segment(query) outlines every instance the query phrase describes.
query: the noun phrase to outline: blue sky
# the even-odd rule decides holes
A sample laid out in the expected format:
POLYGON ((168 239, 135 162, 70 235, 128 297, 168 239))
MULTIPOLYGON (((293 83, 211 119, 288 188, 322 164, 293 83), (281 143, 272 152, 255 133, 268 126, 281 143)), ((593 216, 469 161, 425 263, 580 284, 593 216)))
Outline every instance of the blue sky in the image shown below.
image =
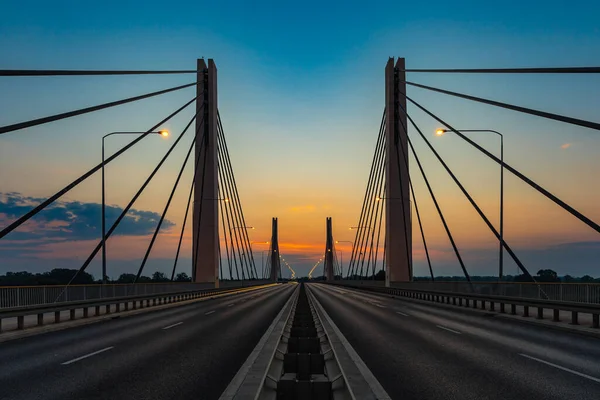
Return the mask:
MULTIPOLYGON (((312 266, 324 248, 324 217, 333 216, 336 239, 349 240, 346 228, 357 221, 383 104, 383 69, 389 56, 405 56, 408 68, 473 67, 600 66, 599 2, 593 1, 509 1, 501 3, 475 1, 383 2, 205 2, 105 1, 96 3, 76 1, 7 1, 2 4, 3 23, 0 27, 0 68, 137 69, 194 69, 197 57, 215 58, 219 72, 219 103, 247 219, 257 228, 254 240, 268 240, 271 216, 280 217, 282 250, 288 249, 300 275, 312 266)), ((598 132, 499 110, 410 88, 408 94, 460 128, 490 128, 505 132, 506 160, 596 221, 600 221, 600 191, 594 181, 600 170, 598 132)), ((143 130, 193 96, 193 88, 140 103, 0 136, 0 191, 35 197, 47 197, 99 161, 99 138, 112 130, 143 130)), ((190 82, 194 76, 162 76, 158 77, 0 78, 0 120, 3 125, 190 82)), ((410 74, 409 80, 596 121, 600 87, 599 76, 430 75, 410 74)), ((507 177, 507 238, 525 254, 554 254, 555 246, 571 259, 579 254, 579 243, 598 241, 598 236, 513 178, 507 177), (576 243, 569 254, 564 244, 576 243)), ((495 242, 419 139, 415 142, 450 220, 457 228, 457 241, 474 273, 494 273, 495 242)), ((493 221, 497 223, 497 167, 454 137, 431 138, 493 221)), ((109 203, 123 207, 167 148, 167 143, 147 140, 109 167, 109 203)), ((440 275, 460 272, 419 176, 411 164, 417 196, 422 199, 426 229, 437 252, 440 275)), ((186 147, 183 143, 135 207, 159 214, 186 147)), ((67 195, 66 202, 98 203, 100 197, 96 177, 67 195)), ((128 254, 113 244, 117 270, 134 269, 142 254, 128 254)), ((184 188, 175 197, 176 208, 167 216, 177 232, 183 218, 184 188)), ((562 272, 594 273, 593 262, 567 266, 558 260, 553 267, 562 272)), ((425 132, 431 133, 438 125, 416 109, 408 109, 425 132)), ((69 255, 35 263, 42 269, 57 263, 77 265, 69 255)), ((496 138, 479 135, 473 138, 492 151, 497 150, 496 138)), ((189 111, 167 126, 174 131, 180 130, 191 116, 189 111)), ((164 234, 164 253, 158 252, 156 259, 168 259, 171 234, 164 234)), ((533 267, 548 264, 545 257, 528 256, 533 267)), ((113 152, 129 140, 117 137, 108 146, 113 152)), ((80 241, 81 253, 88 253, 92 242, 80 241)), ((415 271, 425 273, 424 264, 415 257, 415 271)), ((192 178, 188 167, 183 182, 192 178)), ((15 257, 10 265, 22 264, 15 257)), ((97 276, 97 263, 90 267, 97 276)))

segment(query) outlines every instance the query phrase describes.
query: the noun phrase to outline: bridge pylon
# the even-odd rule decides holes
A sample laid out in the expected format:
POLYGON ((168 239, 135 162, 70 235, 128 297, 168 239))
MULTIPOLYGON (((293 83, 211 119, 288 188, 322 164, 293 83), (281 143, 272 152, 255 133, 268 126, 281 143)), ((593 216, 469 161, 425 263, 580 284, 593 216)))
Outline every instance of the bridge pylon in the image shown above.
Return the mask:
POLYGON ((395 282, 404 282, 411 281, 413 276, 412 259, 412 235, 411 210, 409 186, 408 143, 407 129, 405 59, 399 57, 394 66, 394 58, 389 58, 385 70, 386 139, 386 145, 385 154, 386 158, 385 173, 386 178, 385 195, 386 202, 385 207, 386 230, 385 243, 386 252, 385 256, 386 274, 385 279, 386 287, 395 282))
POLYGON ((278 220, 275 216, 272 220, 272 228, 271 247, 270 258, 271 256, 270 264, 271 268, 269 278, 271 281, 276 282, 280 278, 281 274, 280 258, 278 242, 278 220))
POLYGON ((192 278, 193 282, 214 283, 215 287, 219 287, 219 252, 218 213, 218 191, 217 112, 218 108, 217 87, 217 69, 213 59, 208 59, 208 66, 203 59, 197 59, 197 66, 196 132, 195 153, 196 168, 194 186, 193 217, 192 278))
POLYGON ((334 250, 333 246, 332 223, 332 218, 327 216, 326 221, 326 246, 324 259, 324 263, 325 277, 327 281, 333 281, 335 276, 334 271, 334 250))

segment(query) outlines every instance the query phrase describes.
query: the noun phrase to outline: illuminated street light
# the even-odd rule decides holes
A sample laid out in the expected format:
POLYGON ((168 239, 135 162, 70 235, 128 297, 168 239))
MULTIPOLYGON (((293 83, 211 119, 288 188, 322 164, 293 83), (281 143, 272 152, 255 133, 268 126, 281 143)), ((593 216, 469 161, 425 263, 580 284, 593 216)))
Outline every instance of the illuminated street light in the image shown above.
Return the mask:
MULTIPOLYGON (((503 274, 503 234, 504 218, 503 214, 504 204, 504 181, 503 174, 504 176, 503 147, 503 134, 497 131, 493 130, 486 129, 478 130, 471 130, 455 130, 454 131, 462 133, 465 132, 485 132, 497 134, 500 138, 500 159, 501 163, 500 178, 500 225, 499 234, 500 238, 499 249, 499 271, 498 276, 501 281, 503 274)), ((453 132, 453 130, 444 129, 436 129, 436 135, 441 136, 449 132, 453 132)))
POLYGON ((107 282, 106 275, 106 242, 105 238, 106 234, 105 207, 105 140, 108 136, 117 135, 134 134, 134 135, 157 134, 167 138, 170 133, 166 130, 159 130, 161 131, 141 132, 120 131, 108 133, 102 137, 102 154, 101 189, 102 195, 101 224, 102 236, 101 240, 102 256, 102 283, 104 286, 107 282))

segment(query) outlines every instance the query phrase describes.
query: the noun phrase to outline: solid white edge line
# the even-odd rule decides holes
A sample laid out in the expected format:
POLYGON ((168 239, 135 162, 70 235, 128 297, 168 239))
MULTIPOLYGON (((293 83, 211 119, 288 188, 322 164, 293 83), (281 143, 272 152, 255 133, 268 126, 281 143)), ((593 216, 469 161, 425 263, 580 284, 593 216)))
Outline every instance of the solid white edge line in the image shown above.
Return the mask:
POLYGON ((570 369, 541 359, 521 353, 519 353, 519 355, 532 360, 545 364, 570 373, 586 378, 595 382, 600 383, 600 379, 580 372, 576 371, 570 369))
POLYGON ((461 334, 461 332, 439 325, 436 325, 436 327, 437 327, 444 330, 457 334, 461 334))
POLYGON ((399 311, 396 311, 396 313, 401 315, 404 316, 408 317, 409 315, 399 311))
MULTIPOLYGON (((281 320, 287 307, 294 300, 294 292, 298 289, 294 287, 290 296, 280 311, 259 341, 244 363, 230 382, 219 398, 219 400, 229 400, 234 398, 245 379, 248 372, 261 352, 267 341, 270 337, 277 323, 281 320)), ((288 317, 291 310, 288 310, 288 317)))
POLYGON ((165 327, 163 328, 162 329, 162 330, 166 330, 182 324, 183 324, 183 322, 179 322, 165 327))
POLYGON ((110 347, 105 348, 88 354, 71 360, 65 362, 60 365, 68 365, 76 362, 93 356, 109 350, 114 348, 114 346, 110 346, 110 347))
POLYGON ((391 398, 377 379, 345 337, 326 312, 324 308, 320 303, 313 292, 311 292, 314 303, 319 309, 331 327, 352 360, 356 365, 378 400, 393 400, 391 398))
POLYGON ((206 312, 205 315, 209 315, 215 313, 215 310, 213 310, 206 312))

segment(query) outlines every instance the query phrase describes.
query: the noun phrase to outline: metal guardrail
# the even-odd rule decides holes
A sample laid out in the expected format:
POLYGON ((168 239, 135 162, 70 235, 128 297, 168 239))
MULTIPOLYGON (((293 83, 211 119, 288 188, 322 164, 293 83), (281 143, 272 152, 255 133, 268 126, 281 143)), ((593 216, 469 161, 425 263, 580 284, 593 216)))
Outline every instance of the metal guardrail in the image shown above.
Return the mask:
MULTIPOLYGON (((464 281, 448 282, 416 281, 412 282, 394 282, 390 285, 396 288, 415 289, 461 293, 469 293, 510 297, 546 300, 596 304, 600 304, 600 283, 567 283, 559 282, 553 283, 541 282, 537 283, 531 282, 474 282, 470 284, 464 281)), ((349 280, 343 282, 360 286, 384 286, 384 281, 363 280, 365 281, 349 280)))
MULTIPOLYGON (((63 285, 15 286, 0 286, 0 310, 7 308, 73 302, 91 300, 109 299, 130 296, 151 295, 165 293, 208 289, 214 287, 212 283, 168 282, 166 283, 113 284, 102 285, 98 284, 88 285, 71 285, 67 287, 63 285)), ((269 282, 248 280, 249 281, 220 281, 220 288, 233 287, 246 287, 269 282)))
POLYGON ((358 285, 349 283, 333 282, 326 282, 329 284, 374 292, 435 302, 477 308, 479 303, 480 307, 494 312, 498 304, 500 313, 506 313, 506 305, 510 306, 510 314, 516 315, 516 306, 523 306, 523 316, 528 317, 530 308, 537 308, 537 319, 544 319, 544 309, 553 310, 553 321, 560 322, 560 311, 571 312, 571 324, 578 325, 578 313, 592 314, 592 328, 600 328, 600 305, 589 303, 548 300, 534 298, 516 297, 445 291, 428 290, 412 287, 391 287, 358 285))
POLYGON ((77 301, 31 306, 25 306, 0 309, 0 334, 2 331, 2 319, 17 318, 17 330, 24 330, 24 320, 27 315, 37 315, 37 326, 43 326, 45 322, 44 314, 54 313, 54 323, 61 323, 61 312, 66 311, 70 311, 69 320, 75 320, 75 311, 79 309, 83 310, 83 318, 90 317, 90 309, 94 310, 94 316, 99 316, 101 307, 105 307, 105 311, 104 315, 111 314, 111 309, 114 305, 117 313, 121 312, 121 306, 123 306, 123 311, 129 311, 130 305, 132 310, 165 304, 184 301, 217 294, 221 294, 264 286, 264 284, 260 284, 225 288, 180 291, 167 293, 149 294, 140 295, 77 301))

